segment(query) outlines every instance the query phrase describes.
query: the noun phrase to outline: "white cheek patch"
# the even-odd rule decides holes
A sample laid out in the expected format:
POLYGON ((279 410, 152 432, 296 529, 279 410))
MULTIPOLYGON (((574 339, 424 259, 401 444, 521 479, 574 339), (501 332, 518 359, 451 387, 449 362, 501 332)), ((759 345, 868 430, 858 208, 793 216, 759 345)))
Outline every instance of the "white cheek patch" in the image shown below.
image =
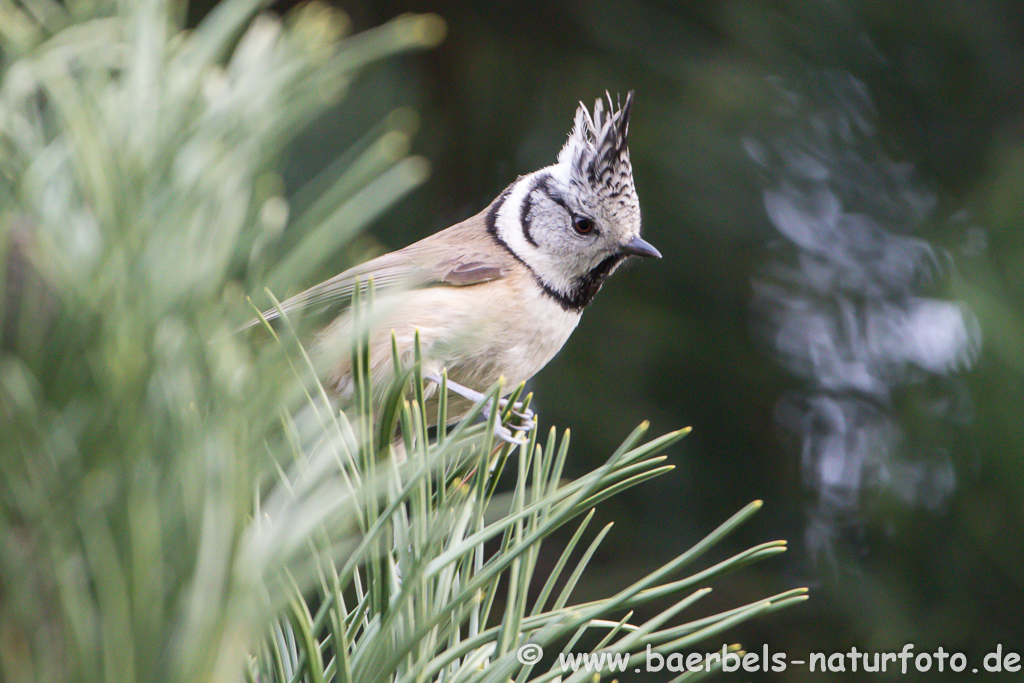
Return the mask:
POLYGON ((532 258, 539 249, 530 243, 525 234, 522 223, 522 212, 523 204, 534 187, 536 178, 540 174, 544 174, 544 169, 521 178, 515 185, 503 203, 497 216, 496 227, 498 235, 515 254, 529 265, 533 266, 532 258))
POLYGON ((530 243, 524 231, 522 210, 524 201, 535 187, 535 181, 538 176, 549 175, 558 177, 564 174, 565 170, 556 164, 540 170, 522 178, 514 187, 503 203, 497 215, 495 224, 497 235, 519 259, 523 261, 535 274, 551 287, 559 291, 568 291, 572 283, 564 273, 565 269, 558 256, 546 252, 540 247, 530 243))

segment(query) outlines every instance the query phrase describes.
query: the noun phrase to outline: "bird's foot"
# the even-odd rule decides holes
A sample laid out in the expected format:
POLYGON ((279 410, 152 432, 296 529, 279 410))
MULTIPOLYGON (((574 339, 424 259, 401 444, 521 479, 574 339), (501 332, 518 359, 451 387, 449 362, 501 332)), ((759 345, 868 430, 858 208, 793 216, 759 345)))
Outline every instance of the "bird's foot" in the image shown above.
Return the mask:
MULTIPOLYGON (((507 443, 523 446, 529 443, 529 434, 535 429, 537 425, 535 412, 519 401, 512 403, 506 398, 500 398, 497 403, 499 412, 504 413, 507 409, 511 419, 506 423, 499 418, 495 423, 494 432, 495 437, 507 443)), ((483 408, 483 414, 490 419, 491 404, 486 404, 483 408)))
MULTIPOLYGON (((523 402, 517 401, 511 404, 510 415, 518 419, 519 422, 517 427, 520 431, 529 432, 533 430, 536 426, 536 412, 525 406, 523 402)), ((510 407, 509 399, 501 398, 498 403, 499 409, 504 411, 510 407)))
MULTIPOLYGON (((497 403, 500 413, 504 413, 511 405, 510 416, 516 419, 517 424, 507 425, 500 419, 495 422, 493 435, 499 440, 516 445, 526 445, 529 440, 528 436, 536 427, 536 413, 519 401, 511 402, 506 398, 499 398, 497 403)), ((486 395, 447 379, 446 385, 450 391, 474 402, 478 402, 486 398, 486 395)), ((482 413, 486 419, 490 419, 491 403, 487 401, 482 408, 482 413)), ((424 375, 424 378, 437 384, 442 385, 442 378, 437 375, 424 375)))
POLYGON ((494 426, 493 434, 495 438, 506 443, 514 445, 524 446, 529 443, 529 439, 524 436, 517 436, 509 427, 497 421, 494 426))

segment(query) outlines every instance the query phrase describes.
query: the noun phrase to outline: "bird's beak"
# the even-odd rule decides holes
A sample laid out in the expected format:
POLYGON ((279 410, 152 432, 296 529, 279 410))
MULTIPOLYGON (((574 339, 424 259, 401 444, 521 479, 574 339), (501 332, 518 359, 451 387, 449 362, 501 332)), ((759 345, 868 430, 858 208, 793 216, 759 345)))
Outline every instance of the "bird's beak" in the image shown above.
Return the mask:
POLYGON ((648 257, 661 258, 662 256, 658 250, 652 245, 647 242, 637 235, 628 242, 620 246, 620 253, 627 256, 632 255, 644 257, 648 257))

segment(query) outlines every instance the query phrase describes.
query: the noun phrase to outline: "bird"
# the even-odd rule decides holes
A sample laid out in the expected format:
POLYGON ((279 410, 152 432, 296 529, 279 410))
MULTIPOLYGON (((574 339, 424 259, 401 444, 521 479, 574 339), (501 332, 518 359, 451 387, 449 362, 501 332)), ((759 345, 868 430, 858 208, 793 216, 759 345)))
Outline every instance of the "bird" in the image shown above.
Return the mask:
MULTIPOLYGON (((629 257, 662 257, 657 249, 641 237, 641 215, 627 142, 634 92, 616 107, 609 93, 595 102, 592 113, 580 102, 569 137, 552 165, 517 178, 479 213, 412 244, 349 269, 290 298, 262 314, 264 322, 295 311, 338 310, 311 343, 310 354, 323 370, 323 386, 344 401, 355 393, 351 351, 356 319, 349 304, 357 292, 372 286, 374 306, 368 349, 372 394, 380 398, 396 378, 392 338, 403 366, 413 362, 418 335, 426 397, 436 414, 437 390, 443 384, 451 394, 447 412, 449 425, 464 417, 495 383, 504 380, 498 407, 504 411, 509 393, 541 370, 561 350, 606 279, 629 257)), ((519 419, 517 434, 528 434, 536 425, 534 412, 517 402, 511 410, 519 419)), ((525 443, 499 420, 495 427, 496 437, 511 443, 525 443)))

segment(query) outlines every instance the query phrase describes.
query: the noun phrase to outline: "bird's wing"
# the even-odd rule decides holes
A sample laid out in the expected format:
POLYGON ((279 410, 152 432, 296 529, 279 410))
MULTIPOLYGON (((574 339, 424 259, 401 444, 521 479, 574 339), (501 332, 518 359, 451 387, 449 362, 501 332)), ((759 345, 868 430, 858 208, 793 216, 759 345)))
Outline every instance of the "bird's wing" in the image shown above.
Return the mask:
MULTIPOLYGON (((280 309, 286 313, 297 311, 322 311, 332 308, 341 308, 353 297, 357 287, 362 294, 372 285, 375 291, 396 287, 419 288, 439 285, 452 286, 468 286, 496 280, 506 276, 514 265, 514 258, 492 240, 485 230, 482 213, 397 251, 386 254, 349 269, 281 303, 280 309)), ((263 313, 263 318, 269 321, 280 316, 276 307, 263 313)), ((245 327, 257 324, 258 318, 248 322, 245 327)))

